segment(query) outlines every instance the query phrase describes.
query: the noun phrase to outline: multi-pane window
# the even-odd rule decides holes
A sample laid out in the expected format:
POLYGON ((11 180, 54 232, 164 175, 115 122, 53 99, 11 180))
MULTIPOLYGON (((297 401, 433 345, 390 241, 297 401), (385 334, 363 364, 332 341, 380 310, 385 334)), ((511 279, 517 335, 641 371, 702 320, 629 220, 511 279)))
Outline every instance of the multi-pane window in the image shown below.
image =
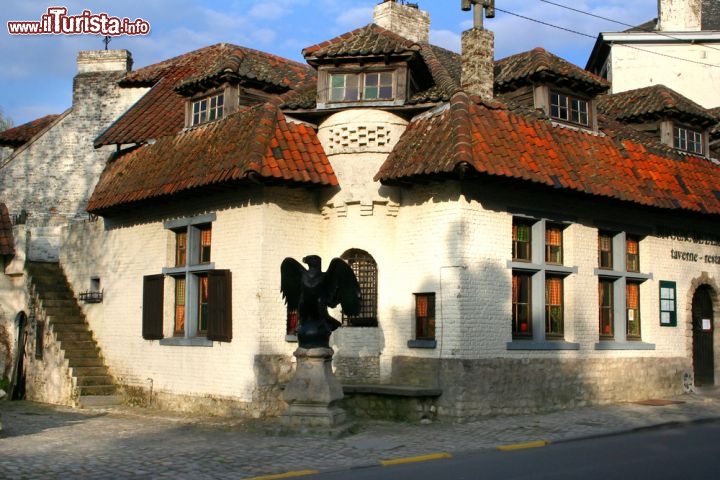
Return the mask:
POLYGON ((600 232, 598 238, 598 264, 600 269, 613 269, 613 237, 610 233, 600 232))
POLYGON ((415 338, 418 340, 435 340, 435 293, 417 293, 415 296, 415 325, 416 331, 415 338))
POLYGON ((341 258, 347 262, 355 274, 359 284, 361 293, 361 307, 358 315, 352 316, 348 316, 343 313, 343 323, 347 326, 377 326, 377 264, 371 255, 363 250, 355 249, 351 249, 343 254, 341 258))
POLYGON ((640 326, 640 285, 636 282, 627 282, 626 287, 626 309, 627 313, 626 320, 626 333, 628 339, 639 339, 641 335, 640 326))
POLYGON ((563 238, 562 234, 563 232, 561 226, 549 224, 546 226, 545 257, 545 261, 548 263, 559 264, 563 264, 563 244, 562 240, 563 238))
POLYGON ((186 294, 186 280, 184 276, 175 278, 175 306, 174 329, 173 334, 176 336, 184 336, 185 332, 185 316, 186 294))
POLYGON ((531 275, 526 273, 513 272, 512 282, 512 331, 513 337, 532 337, 531 306, 531 275))
MULTIPOLYGON (((175 321, 174 336, 197 336, 205 333, 207 329, 208 276, 206 271, 186 272, 173 276, 175 283, 175 321), (187 327, 192 328, 190 332, 187 327)), ((209 263, 210 259, 211 225, 191 226, 175 232, 176 246, 176 267, 192 267, 209 263), (192 247, 192 254, 188 257, 188 242, 196 243, 197 247, 192 247)))
POLYGON ((559 93, 560 92, 550 91, 550 116, 557 119, 582 125, 589 125, 588 101, 584 99, 570 95, 559 93))
POLYGON ((329 93, 328 100, 331 102, 348 102, 371 101, 391 100, 395 98, 394 87, 394 74, 391 70, 381 72, 359 72, 331 73, 329 76, 329 93))
POLYGON ((517 219, 513 219, 512 232, 512 259, 518 261, 531 261, 531 223, 529 222, 517 219))
POLYGON ((606 279, 601 279, 598 283, 599 315, 599 334, 601 338, 612 338, 614 335, 614 282, 606 279))
POLYGON ((172 324, 172 340, 162 340, 161 342, 177 345, 191 344, 199 338, 207 344, 207 340, 230 341, 232 336, 231 275, 228 270, 216 270, 211 260, 212 227, 210 222, 214 220, 214 213, 192 218, 167 221, 166 228, 173 230, 174 250, 171 258, 174 265, 163 269, 163 274, 144 276, 143 305, 143 339, 161 339, 165 338, 163 325, 164 287, 166 281, 172 284, 173 303, 172 324))
POLYGON ((222 118, 224 114, 224 93, 219 94, 207 97, 197 100, 192 103, 192 125, 197 125, 222 118))
MULTIPOLYGON (((554 221, 517 216, 512 220, 512 259, 509 263, 512 269, 512 339, 517 340, 540 342, 543 348, 553 349, 560 348, 574 348, 574 344, 564 341, 565 308, 564 303, 564 283, 567 276, 576 272, 577 268, 564 265, 564 235, 567 225, 554 221)), ((509 348, 516 349, 523 349, 522 342, 516 342, 509 348)), ((538 348, 532 345, 527 348, 538 348)))
POLYGON ((639 246, 639 241, 637 237, 631 236, 629 234, 626 238, 626 267, 627 271, 634 272, 640 272, 639 246))
POLYGON ((562 337, 564 333, 563 310, 563 280, 559 277, 547 276, 545 282, 545 331, 546 337, 562 337))
POLYGON ((703 136, 700 132, 680 126, 675 126, 673 129, 673 136, 674 148, 688 152, 703 155, 703 136))
POLYGON ((640 272, 640 236, 619 232, 612 233, 602 230, 598 234, 598 268, 595 272, 598 276, 598 314, 599 336, 600 340, 617 342, 621 344, 627 340, 641 340, 639 299, 641 284, 652 276, 640 272), (617 254, 613 260, 613 251, 617 254))

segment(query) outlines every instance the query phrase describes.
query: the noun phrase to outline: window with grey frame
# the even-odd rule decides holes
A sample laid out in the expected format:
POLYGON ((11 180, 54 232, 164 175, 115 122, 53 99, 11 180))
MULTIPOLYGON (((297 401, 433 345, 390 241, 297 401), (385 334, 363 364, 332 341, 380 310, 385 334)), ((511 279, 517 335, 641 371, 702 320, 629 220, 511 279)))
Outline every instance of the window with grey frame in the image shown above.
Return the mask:
POLYGON ((642 342, 642 322, 640 304, 643 282, 652 278, 651 274, 641 272, 641 235, 631 234, 625 232, 600 229, 598 233, 598 266, 595 271, 598 278, 598 342, 595 349, 653 349, 654 345, 642 342))
POLYGON ((512 228, 512 258, 509 263, 512 273, 512 341, 507 346, 511 349, 575 349, 577 344, 565 342, 565 310, 564 293, 566 277, 577 271, 577 267, 569 267, 564 264, 563 238, 567 223, 519 215, 513 217, 512 228))

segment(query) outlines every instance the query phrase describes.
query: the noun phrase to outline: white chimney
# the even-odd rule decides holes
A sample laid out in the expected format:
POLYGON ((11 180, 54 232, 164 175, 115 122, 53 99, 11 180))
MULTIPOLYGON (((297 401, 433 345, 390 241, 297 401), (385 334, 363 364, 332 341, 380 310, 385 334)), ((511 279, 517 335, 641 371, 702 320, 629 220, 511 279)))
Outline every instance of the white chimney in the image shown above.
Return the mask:
POLYGON ((427 43, 429 39, 430 17, 428 12, 420 10, 417 4, 413 3, 401 4, 397 3, 396 0, 385 0, 374 8, 373 20, 375 24, 415 42, 420 42, 427 43))
POLYGON ((658 0, 659 31, 674 32, 697 31, 702 30, 701 25, 702 0, 658 0))
POLYGON ((127 50, 107 50, 85 51, 79 51, 77 59, 78 73, 109 72, 120 71, 127 72, 131 70, 133 62, 131 53, 127 50))

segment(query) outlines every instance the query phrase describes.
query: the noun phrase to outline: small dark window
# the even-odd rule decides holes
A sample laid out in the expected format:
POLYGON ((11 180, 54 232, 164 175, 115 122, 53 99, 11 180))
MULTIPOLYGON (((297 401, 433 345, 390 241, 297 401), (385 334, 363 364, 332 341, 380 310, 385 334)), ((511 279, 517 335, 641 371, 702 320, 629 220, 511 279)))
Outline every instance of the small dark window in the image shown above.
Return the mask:
POLYGON ((627 319, 626 332, 628 340, 639 340, 641 336, 640 319, 640 287, 639 283, 633 282, 628 282, 626 285, 626 297, 627 307, 626 305, 627 319))
POLYGON ((415 296, 415 311, 416 339, 421 340, 435 340, 435 293, 417 293, 415 296))
POLYGON ((512 236, 512 256, 513 260, 526 261, 531 261, 531 224, 528 222, 513 219, 512 236))
POLYGON ((545 260, 547 263, 558 264, 563 264, 563 231, 561 227, 557 225, 548 224, 546 227, 546 238, 545 251, 546 249, 545 260))
POLYGON ((628 236, 626 238, 626 251, 627 257, 626 270, 633 272, 640 272, 639 257, 639 241, 636 237, 628 236))
POLYGON ((545 282, 545 291, 546 301, 545 308, 546 312, 545 319, 545 333, 548 338, 553 337, 562 338, 564 334, 563 303, 563 279, 559 277, 555 277, 547 276, 545 282))
POLYGON ((512 282, 512 333, 513 337, 532 337, 531 305, 530 301, 531 297, 531 275, 525 273, 513 272, 512 282))
POLYGON ((599 310, 599 337, 605 339, 610 339, 614 337, 614 317, 613 313, 614 309, 614 282, 607 280, 600 280, 598 284, 599 310))
POLYGON ((601 232, 598 237, 598 262, 599 268, 606 269, 613 269, 613 236, 607 233, 601 232))

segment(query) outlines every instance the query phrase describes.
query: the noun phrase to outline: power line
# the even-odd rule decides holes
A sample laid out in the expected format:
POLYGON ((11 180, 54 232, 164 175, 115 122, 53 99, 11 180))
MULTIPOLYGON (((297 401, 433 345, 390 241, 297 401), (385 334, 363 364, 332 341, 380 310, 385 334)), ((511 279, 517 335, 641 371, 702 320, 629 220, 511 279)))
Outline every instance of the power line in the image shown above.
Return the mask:
MULTIPOLYGON (((526 20, 571 33, 589 38, 596 39, 596 36, 591 35, 564 27, 512 12, 495 7, 495 10, 526 20)), ((672 59, 715 68, 720 68, 720 65, 711 64, 674 56, 625 44, 622 44, 623 47, 672 59)))
POLYGON ((542 2, 589 16, 635 29, 647 33, 651 33, 685 43, 690 43, 714 50, 720 51, 720 49, 703 43, 691 42, 665 33, 661 31, 653 30, 631 25, 617 20, 602 16, 578 9, 562 4, 547 0, 539 0, 542 2))

